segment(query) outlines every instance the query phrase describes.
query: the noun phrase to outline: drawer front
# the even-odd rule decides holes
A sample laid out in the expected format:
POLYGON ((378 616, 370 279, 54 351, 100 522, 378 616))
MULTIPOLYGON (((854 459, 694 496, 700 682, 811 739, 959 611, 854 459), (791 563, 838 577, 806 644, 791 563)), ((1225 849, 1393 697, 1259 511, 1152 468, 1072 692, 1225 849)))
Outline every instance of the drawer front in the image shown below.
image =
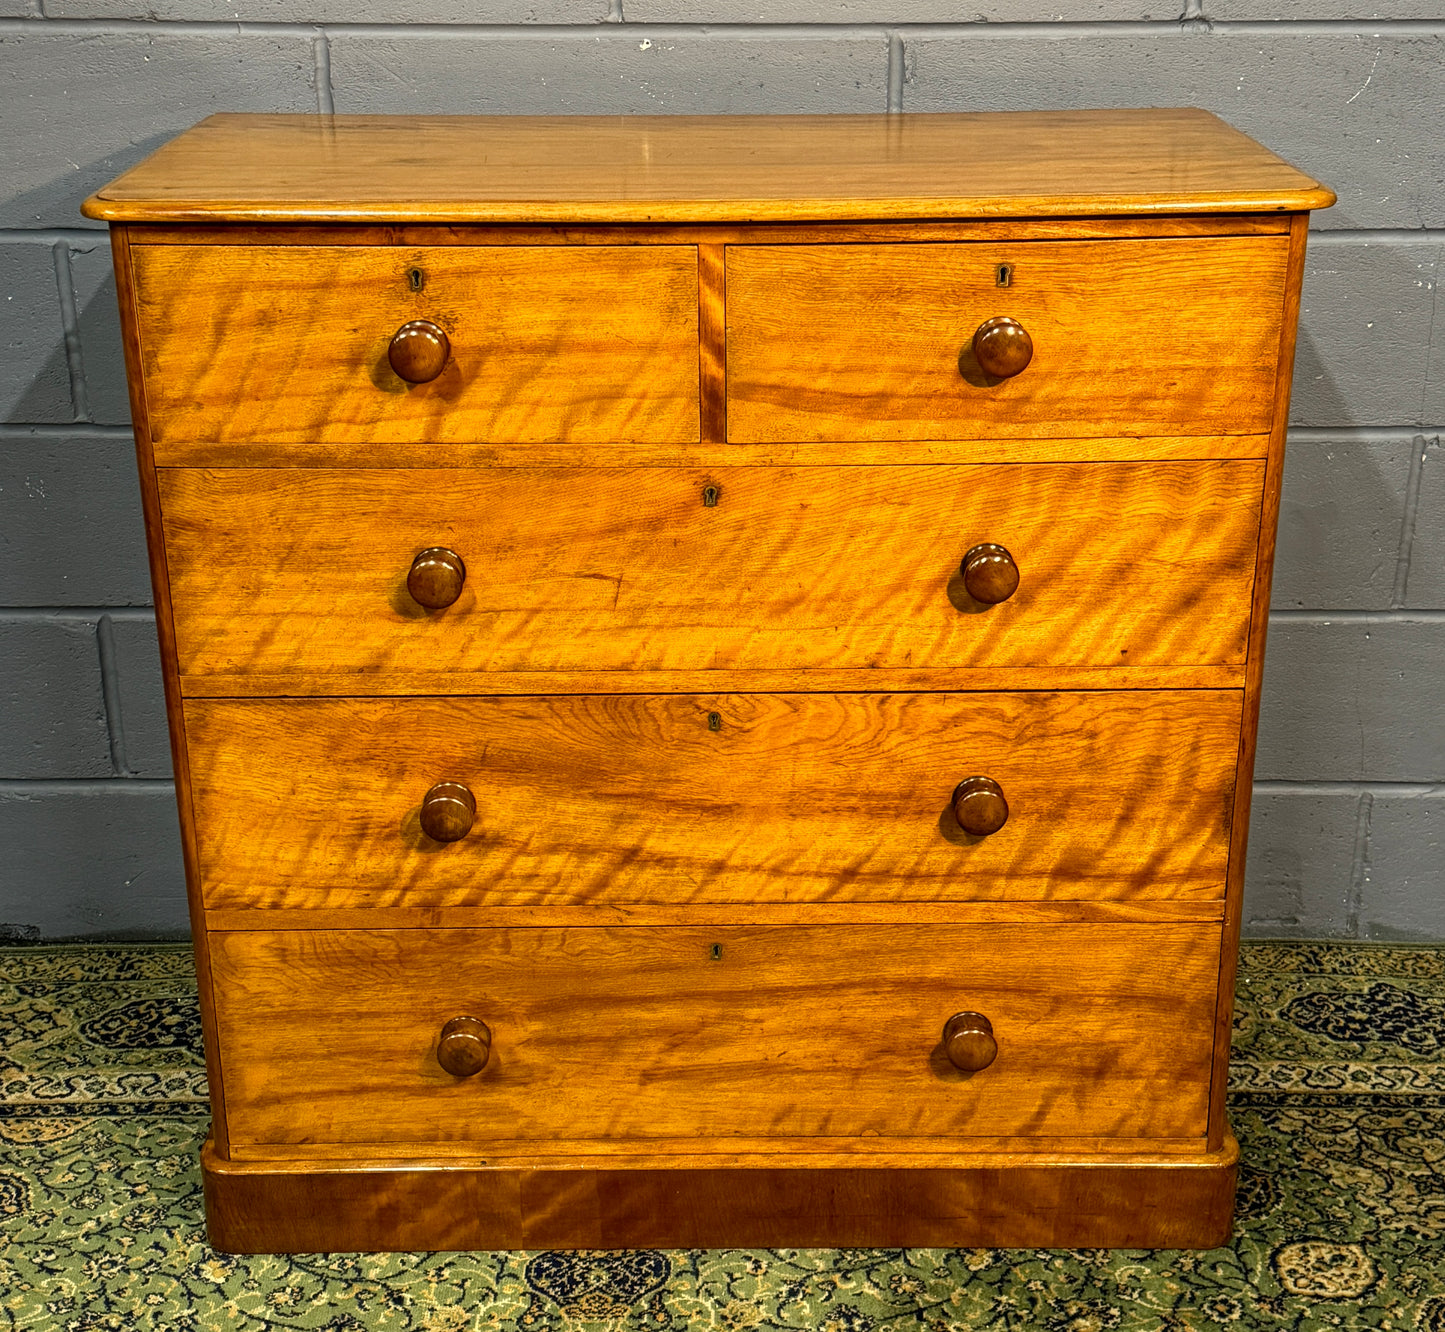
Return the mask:
POLYGON ((1264 463, 1239 460, 1116 464, 678 469, 499 469, 491 471, 161 470, 161 503, 181 674, 796 668, 1223 665, 1245 660, 1264 463), (1019 571, 1017 591, 997 605, 974 601, 959 570, 966 554, 984 542, 1004 546, 1019 571), (462 561, 456 600, 444 609, 424 609, 407 590, 414 556, 444 546, 462 561))
MULTIPOLYGON (((215 933, 209 939, 229 1131, 232 1144, 677 1139, 960 1135, 1195 1137, 1205 1133, 1219 935, 1216 925, 908 926, 215 933), (954 1068, 941 1045, 944 1024, 960 1010, 982 1013, 991 1025, 998 1053, 990 1065, 969 1075, 954 1068), (437 1061, 441 1028, 455 1017, 478 1018, 491 1038, 484 1067, 472 1076, 454 1077, 437 1061)), ((458 1052, 475 1056, 483 1043, 475 1027, 458 1052)))
POLYGON ((1288 256, 1285 237, 1011 243, 729 247, 727 256, 728 436, 734 442, 923 440, 1010 436, 1253 433, 1270 429, 1288 256), (1032 358, 1023 370, 1003 380, 986 374, 975 351, 975 334, 997 317, 1021 323, 1032 344, 1032 358), (1002 267, 1008 268, 1008 287, 999 286, 1002 267))
POLYGON ((141 246, 134 247, 138 320, 148 413, 158 463, 167 462, 167 443, 280 444, 536 441, 694 441, 698 438, 697 263, 695 247, 452 247, 425 249, 346 247, 141 246), (404 324, 426 319, 446 334, 450 355, 437 378, 412 385, 398 376, 388 358, 393 339, 404 324))
POLYGON ((991 694, 646 695, 399 699, 187 700, 185 715, 203 892, 210 907, 316 907, 1044 899, 1221 899, 1242 705, 1239 691, 991 694), (986 777, 1000 786, 1008 821, 988 836, 965 834, 952 809, 956 788, 969 777, 986 777), (423 830, 451 812, 461 838, 444 843, 423 830), (464 785, 475 807, 469 817, 455 813, 460 796, 443 783, 464 785))

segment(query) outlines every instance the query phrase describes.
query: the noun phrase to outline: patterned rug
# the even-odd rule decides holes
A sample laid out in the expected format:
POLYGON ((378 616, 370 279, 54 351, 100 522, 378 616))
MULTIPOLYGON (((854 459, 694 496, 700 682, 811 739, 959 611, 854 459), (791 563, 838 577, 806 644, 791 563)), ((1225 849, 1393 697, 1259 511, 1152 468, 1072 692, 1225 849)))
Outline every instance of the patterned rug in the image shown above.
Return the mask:
POLYGON ((1445 1332, 1445 950, 1389 946, 1265 944, 1245 947, 1236 1027, 1232 1111, 1243 1154, 1238 1220, 1232 1245, 1211 1252, 962 1250, 658 1251, 615 1253, 394 1254, 240 1258, 216 1254, 205 1244, 196 1156, 208 1119, 189 949, 164 946, 0 948, 0 1234, 0 1330, 173 1329, 570 1332, 574 1329, 817 1329, 821 1332, 981 1329, 1075 1332, 1147 1329, 1405 1329, 1445 1332))

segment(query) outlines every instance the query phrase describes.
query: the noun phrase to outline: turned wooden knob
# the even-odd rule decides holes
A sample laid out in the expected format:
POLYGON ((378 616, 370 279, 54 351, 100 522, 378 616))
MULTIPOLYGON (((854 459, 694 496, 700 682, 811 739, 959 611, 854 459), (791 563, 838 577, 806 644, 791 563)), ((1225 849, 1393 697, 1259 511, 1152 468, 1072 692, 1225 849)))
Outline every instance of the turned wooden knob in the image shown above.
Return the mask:
POLYGON ((973 547, 965 554, 961 566, 961 572, 967 592, 975 601, 986 604, 999 604, 1013 595, 1019 585, 1019 570, 1010 552, 1002 546, 995 543, 981 543, 973 547))
POLYGON ((953 794, 952 806, 958 825, 967 833, 980 837, 991 835, 1001 829, 1008 819, 1009 809, 1001 787, 996 781, 985 776, 972 776, 959 783, 953 794))
POLYGON ((1010 378, 1022 372, 1031 361, 1033 350, 1032 338, 1019 322, 1009 317, 999 316, 985 321, 976 331, 973 338, 973 351, 979 366, 987 374, 996 378, 1010 378))
POLYGON ((388 350, 388 359, 393 370, 402 379, 414 384, 429 382, 437 378, 443 371, 450 355, 450 344, 446 333, 438 326, 430 321, 422 319, 407 322, 393 335, 388 350))
POLYGON ((451 605, 457 600, 462 590, 466 574, 465 566, 459 555, 447 548, 434 547, 423 550, 415 556, 406 579, 409 595, 420 605, 429 609, 442 609, 451 605))
POLYGON ((456 782, 444 781, 431 786, 423 799, 419 819, 423 832, 432 840, 444 843, 458 841, 465 837, 472 827, 476 808, 474 796, 466 786, 456 782))
POLYGON ((943 1030, 942 1043, 950 1062, 959 1069, 970 1072, 980 1071, 993 1063, 998 1053, 998 1048, 989 1019, 977 1012, 965 1011, 956 1014, 947 1021, 943 1030))
POLYGON ((491 1032, 484 1022, 472 1016, 458 1016, 450 1019, 442 1026, 437 1047, 437 1059, 442 1068, 454 1077, 461 1078, 473 1076, 485 1067, 489 1058, 491 1042, 491 1032))

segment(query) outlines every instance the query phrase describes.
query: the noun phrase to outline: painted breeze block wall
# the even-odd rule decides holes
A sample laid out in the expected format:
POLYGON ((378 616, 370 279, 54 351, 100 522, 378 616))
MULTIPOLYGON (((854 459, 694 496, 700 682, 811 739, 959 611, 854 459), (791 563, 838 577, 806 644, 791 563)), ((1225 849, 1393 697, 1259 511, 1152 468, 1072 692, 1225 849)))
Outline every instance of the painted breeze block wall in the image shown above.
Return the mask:
POLYGON ((1445 2, 1422 0, 977 0, 966 8, 931 0, 210 0, 0 0, 0 651, 0 939, 180 937, 186 930, 184 892, 107 236, 77 213, 87 193, 213 110, 598 114, 925 111, 1197 104, 1216 112, 1338 191, 1339 205, 1315 217, 1303 303, 1251 836, 1245 931, 1249 936, 1445 940, 1445 311, 1436 318, 1445 226, 1445 2))

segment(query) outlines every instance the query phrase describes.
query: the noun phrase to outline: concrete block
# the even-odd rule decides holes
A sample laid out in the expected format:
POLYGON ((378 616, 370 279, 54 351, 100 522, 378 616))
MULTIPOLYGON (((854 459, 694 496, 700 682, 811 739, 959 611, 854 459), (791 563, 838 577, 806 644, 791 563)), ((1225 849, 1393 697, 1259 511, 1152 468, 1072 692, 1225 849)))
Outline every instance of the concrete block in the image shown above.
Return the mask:
POLYGON ((322 23, 356 23, 581 24, 605 21, 608 14, 607 0, 46 0, 46 12, 50 18, 88 18, 133 20, 322 23))
POLYGON ((87 619, 13 617, 0 613, 0 714, 5 720, 0 729, 0 778, 38 779, 109 776, 113 774, 101 681, 95 623, 87 619))
MULTIPOLYGON (((1427 427, 1437 428, 1445 424, 1445 320, 1437 320, 1432 323, 1429 350, 1429 361, 1421 420, 1427 427)), ((1437 253, 1435 276, 1436 285, 1445 275, 1445 246, 1441 246, 1437 253)))
POLYGON ((1445 788, 1416 795, 1375 795, 1371 812, 1366 879, 1362 889, 1360 920, 1362 937, 1374 940, 1400 940, 1445 941, 1445 788))
POLYGON ((1391 241, 1339 242, 1317 240, 1307 254, 1290 414, 1292 424, 1309 427, 1423 425, 1437 276, 1442 254, 1441 245, 1391 241))
POLYGON ((1324 228, 1435 227, 1445 224, 1445 138, 1429 109, 1445 103, 1445 34, 1350 34, 1290 25, 1275 34, 1161 25, 1157 32, 1115 34, 1103 32, 1053 37, 990 36, 986 27, 905 40, 904 109, 922 111, 1199 105, 1215 112, 1340 193, 1340 203, 1317 219, 1324 228))
POLYGON ((118 781, 59 789, 47 784, 33 792, 12 787, 0 792, 0 847, 4 847, 4 873, 0 875, 0 937, 182 939, 189 933, 175 794, 162 786, 118 781))
POLYGON ((33 12, 31 0, 0 0, 0 17, 24 17, 31 16, 33 12))
POLYGON ((92 192, 182 130, 215 111, 316 111, 314 36, 304 31, 257 34, 220 26, 209 32, 175 32, 150 24, 129 31, 93 32, 39 24, 0 34, 0 66, 6 73, 6 169, 0 176, 0 227, 89 225, 79 215, 80 204, 92 192))
POLYGON ((1222 21, 1297 20, 1304 18, 1313 21, 1344 20, 1440 19, 1442 15, 1440 0, 1309 0, 1308 6, 1302 6, 1299 0, 1203 0, 1204 15, 1209 19, 1222 21))
POLYGON ((1325 615, 1317 619, 1276 619, 1270 626, 1261 709, 1256 779, 1429 782, 1445 779, 1445 690, 1441 689, 1441 663, 1445 661, 1445 623, 1386 616, 1332 621, 1325 615))
POLYGON ((1445 449, 1438 435, 1414 444, 1421 449, 1420 477, 1404 603, 1412 609, 1445 609, 1445 449))
POLYGON ((1348 937, 1352 878, 1360 795, 1289 790, 1255 792, 1252 806, 1242 929, 1247 938, 1289 938, 1348 937))
POLYGON ((140 618, 114 618, 109 623, 119 704, 119 729, 127 775, 146 778, 171 776, 172 772, 159 649, 154 618, 140 618))
POLYGON ((49 242, 0 242, 0 421, 50 424, 73 419, 70 381, 55 266, 49 242))
POLYGON ((0 606, 37 606, 147 605, 151 599, 142 514, 132 440, 84 434, 83 428, 73 435, 0 438, 0 606))
POLYGON ((105 237, 98 237, 95 245, 70 244, 70 270, 78 321, 86 397, 87 419, 95 423, 130 425, 131 420, 116 289, 110 247, 105 237))
POLYGON ((757 0, 625 0, 624 11, 628 22, 741 23, 875 23, 891 25, 909 23, 1060 22, 1177 20, 1183 16, 1184 0, 976 0, 965 8, 940 0, 810 0, 779 0, 778 4, 757 0))
POLYGON ((1290 441, 1287 447, 1272 600, 1275 609, 1389 609, 1395 581, 1413 441, 1409 435, 1384 440, 1290 441))
POLYGON ((587 33, 497 40, 475 34, 370 36, 336 33, 331 40, 332 83, 337 112, 549 113, 570 114, 781 112, 882 112, 886 107, 887 45, 882 35, 867 38, 767 39, 752 35, 655 36, 640 28, 609 25, 587 33))

